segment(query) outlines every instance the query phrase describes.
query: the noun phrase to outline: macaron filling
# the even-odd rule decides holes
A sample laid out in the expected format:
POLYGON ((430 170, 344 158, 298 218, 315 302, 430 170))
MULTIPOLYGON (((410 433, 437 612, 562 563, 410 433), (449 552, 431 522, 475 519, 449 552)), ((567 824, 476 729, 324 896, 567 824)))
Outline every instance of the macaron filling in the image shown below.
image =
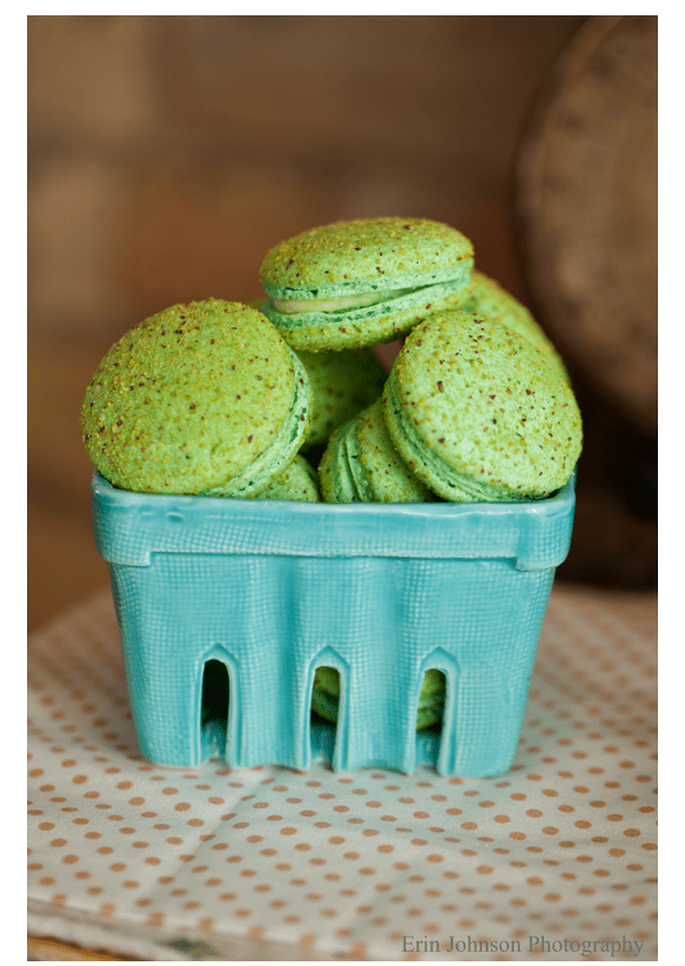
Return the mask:
POLYGON ((322 299, 304 299, 300 298, 288 299, 271 298, 271 302, 278 311, 288 314, 295 314, 307 312, 332 312, 370 305, 388 298, 394 298, 412 291, 411 287, 391 291, 387 293, 369 292, 336 298, 322 299))
POLYGON ((319 281, 311 284, 280 285, 270 282, 268 278, 262 278, 262 283, 265 293, 273 299, 280 299, 287 302, 295 300, 307 301, 326 300, 357 297, 364 298, 370 295, 380 298, 389 298, 404 291, 408 293, 454 280, 458 281, 467 276, 470 284, 473 272, 474 258, 472 252, 466 252, 453 263, 443 268, 435 268, 430 271, 416 272, 408 269, 391 274, 382 273, 376 277, 362 276, 328 283, 319 281))
POLYGON ((343 322, 367 322, 416 310, 424 315, 442 307, 446 303, 454 304, 454 296, 462 296, 456 304, 461 305, 468 301, 471 290, 472 259, 461 264, 459 272, 447 280, 417 287, 396 289, 378 293, 371 299, 343 308, 328 309, 317 307, 303 309, 303 305, 332 305, 338 299, 275 299, 270 296, 262 303, 260 311, 279 328, 286 326, 290 329, 314 326, 339 325, 343 322), (278 307, 284 304, 291 306, 285 312, 278 307), (299 311, 293 310, 292 306, 300 306, 299 311))

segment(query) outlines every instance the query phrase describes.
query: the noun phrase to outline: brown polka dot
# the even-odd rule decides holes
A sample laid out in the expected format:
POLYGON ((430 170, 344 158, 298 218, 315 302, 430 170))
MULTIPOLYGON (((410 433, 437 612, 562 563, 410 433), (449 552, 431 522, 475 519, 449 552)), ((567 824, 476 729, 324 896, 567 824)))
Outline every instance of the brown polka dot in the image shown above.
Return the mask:
POLYGON ((184 811, 190 809, 191 807, 190 803, 184 802, 179 802, 174 806, 175 810, 180 811, 184 811))

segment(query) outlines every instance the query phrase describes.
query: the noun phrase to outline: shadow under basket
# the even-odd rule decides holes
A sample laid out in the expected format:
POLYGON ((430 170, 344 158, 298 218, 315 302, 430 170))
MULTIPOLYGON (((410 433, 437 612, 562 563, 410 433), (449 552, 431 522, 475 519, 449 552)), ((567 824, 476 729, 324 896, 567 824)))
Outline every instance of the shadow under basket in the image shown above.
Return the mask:
POLYGON ((466 777, 494 776, 508 771, 516 753, 540 631, 556 568, 568 554, 575 502, 574 477, 555 495, 542 501, 513 504, 327 504, 139 494, 116 489, 96 472, 91 486, 97 547, 109 566, 124 654, 133 718, 142 755, 163 766, 194 767, 211 757, 222 757, 231 768, 276 764, 303 770, 322 757, 337 771, 379 766, 410 774, 422 765, 434 765, 439 774, 466 777), (417 707, 424 673, 434 667, 445 674, 445 703, 441 727, 416 732, 417 707), (327 725, 310 713, 314 673, 321 665, 337 670, 340 684, 337 725, 327 725))

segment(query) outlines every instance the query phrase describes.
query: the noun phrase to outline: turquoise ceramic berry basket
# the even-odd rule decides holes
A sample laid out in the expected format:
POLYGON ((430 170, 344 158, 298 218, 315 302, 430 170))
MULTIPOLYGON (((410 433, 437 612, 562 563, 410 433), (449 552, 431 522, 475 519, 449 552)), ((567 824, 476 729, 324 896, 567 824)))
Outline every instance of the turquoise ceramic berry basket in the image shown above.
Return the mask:
POLYGON ((108 561, 124 653, 132 711, 141 752, 150 761, 165 766, 194 767, 211 757, 222 757, 231 768, 272 764, 306 770, 317 757, 327 759, 336 771, 381 766, 411 774, 421 765, 434 765, 440 775, 489 776, 506 773, 515 758, 538 640, 555 570, 568 553, 575 502, 574 479, 549 500, 514 504, 323 504, 139 494, 116 489, 96 472, 91 486, 98 551, 108 561), (423 674, 431 667, 444 672, 447 696, 440 729, 416 733, 416 715, 423 674), (310 711, 314 672, 322 664, 339 671, 341 691, 337 726, 316 723, 310 711))

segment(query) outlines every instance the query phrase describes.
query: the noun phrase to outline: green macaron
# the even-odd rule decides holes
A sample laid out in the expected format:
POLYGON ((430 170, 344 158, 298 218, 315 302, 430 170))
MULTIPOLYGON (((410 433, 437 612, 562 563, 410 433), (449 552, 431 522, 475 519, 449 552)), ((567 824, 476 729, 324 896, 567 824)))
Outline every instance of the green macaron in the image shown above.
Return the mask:
POLYGON ((497 282, 482 272, 474 269, 473 274, 474 288, 470 299, 464 309, 479 316, 498 319, 508 328, 518 333, 531 342, 557 367, 568 383, 569 381, 568 373, 561 357, 529 310, 516 299, 497 282))
MULTIPOLYGON (((445 679, 443 673, 435 669, 429 669, 425 674, 422 682, 417 713, 417 731, 437 723, 442 718, 445 700, 445 679)), ((312 709, 323 718, 332 722, 337 722, 340 694, 339 674, 332 668, 324 666, 316 669, 312 694, 312 709)))
POLYGON ((343 221, 309 230, 270 249, 259 270, 266 297, 261 309, 294 348, 314 351, 370 346, 396 340, 437 309, 462 307, 470 297, 472 284, 473 246, 465 236, 452 227, 426 219, 389 217, 343 221))
POLYGON ((88 387, 81 408, 81 429, 85 447, 93 463, 115 487, 139 492, 241 497, 255 497, 271 483, 293 459, 305 436, 311 391, 304 367, 273 326, 258 311, 241 304, 212 298, 173 306, 134 326, 110 349, 98 367, 88 387))
POLYGON ((336 431, 328 445, 319 465, 319 473, 322 496, 325 502, 343 503, 358 502, 412 503, 430 502, 435 499, 428 489, 411 471, 400 456, 390 440, 383 415, 383 403, 380 397, 375 403, 336 431))
POLYGON ((336 352, 309 352, 301 349, 297 353, 307 372, 312 392, 311 414, 308 420, 305 447, 327 443, 335 429, 356 415, 381 395, 388 374, 370 348, 340 350, 336 352))
POLYGON ((395 360, 384 394, 384 413, 390 437, 406 464, 433 491, 451 502, 508 502, 540 499, 550 495, 568 481, 583 447, 581 417, 573 392, 557 366, 522 335, 504 327, 501 322, 461 311, 441 313, 415 327, 395 360))
POLYGON ((309 502, 316 502, 320 501, 317 472, 304 457, 298 453, 293 460, 269 486, 260 492, 259 499, 266 499, 309 502))

